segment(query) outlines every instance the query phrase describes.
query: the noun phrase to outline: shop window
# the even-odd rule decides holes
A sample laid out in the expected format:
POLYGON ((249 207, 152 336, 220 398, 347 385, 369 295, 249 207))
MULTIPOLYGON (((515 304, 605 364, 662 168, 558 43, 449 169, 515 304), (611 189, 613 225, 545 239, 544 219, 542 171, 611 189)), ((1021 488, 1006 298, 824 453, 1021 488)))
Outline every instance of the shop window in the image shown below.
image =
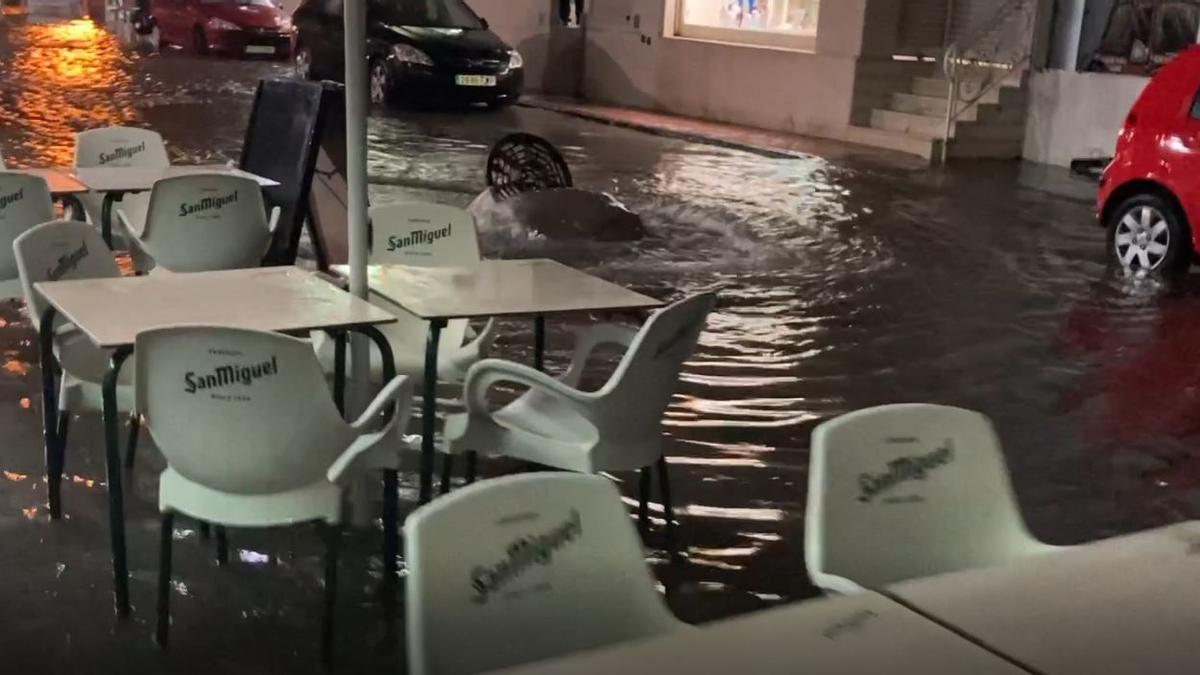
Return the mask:
POLYGON ((675 12, 675 36, 811 51, 815 49, 820 0, 668 0, 668 9, 675 12))

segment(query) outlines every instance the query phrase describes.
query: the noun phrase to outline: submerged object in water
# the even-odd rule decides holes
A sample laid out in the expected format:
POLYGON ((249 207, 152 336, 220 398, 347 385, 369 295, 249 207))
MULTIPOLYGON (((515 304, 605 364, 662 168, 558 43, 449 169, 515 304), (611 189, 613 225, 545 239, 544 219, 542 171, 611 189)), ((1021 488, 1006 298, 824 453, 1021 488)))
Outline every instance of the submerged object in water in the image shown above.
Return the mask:
POLYGON ((553 240, 587 240, 604 242, 637 241, 648 235, 641 218, 610 195, 571 188, 555 188, 516 194, 502 201, 497 201, 491 189, 485 191, 468 207, 481 231, 504 230, 537 234, 553 240))

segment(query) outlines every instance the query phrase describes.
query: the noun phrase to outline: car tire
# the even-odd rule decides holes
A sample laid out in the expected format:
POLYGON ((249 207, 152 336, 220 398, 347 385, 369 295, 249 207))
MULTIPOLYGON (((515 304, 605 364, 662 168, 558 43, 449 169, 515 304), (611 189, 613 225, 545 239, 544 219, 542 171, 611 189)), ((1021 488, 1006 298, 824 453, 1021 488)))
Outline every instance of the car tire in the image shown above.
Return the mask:
POLYGON ((297 79, 306 80, 314 80, 312 54, 307 46, 301 43, 296 46, 292 59, 293 61, 294 72, 297 79))
POLYGON ((373 59, 369 66, 369 91, 370 103, 374 105, 383 105, 394 99, 393 83, 386 62, 382 59, 373 59))
POLYGON ((201 26, 196 26, 193 31, 193 47, 196 54, 201 56, 205 56, 209 54, 209 48, 206 34, 201 26))
POLYGON ((1106 224, 1109 259, 1119 266, 1134 274, 1146 274, 1162 277, 1175 277, 1185 274, 1191 265, 1194 253, 1191 232, 1186 218, 1177 205, 1170 199, 1156 193, 1142 193, 1126 199, 1111 211, 1106 224))

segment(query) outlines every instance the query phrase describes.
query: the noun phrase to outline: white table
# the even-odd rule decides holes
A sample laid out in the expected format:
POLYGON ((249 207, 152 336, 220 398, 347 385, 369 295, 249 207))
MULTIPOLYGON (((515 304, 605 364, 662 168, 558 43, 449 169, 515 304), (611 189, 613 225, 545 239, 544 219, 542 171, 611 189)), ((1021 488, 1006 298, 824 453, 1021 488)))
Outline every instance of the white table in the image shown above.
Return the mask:
POLYGON ((944 622, 1045 675, 1170 675, 1200 672, 1200 523, 1194 522, 1077 547, 1002 567, 957 573, 902 583, 886 590, 921 612, 944 622))
MULTIPOLYGON (((646 310, 661 307, 663 303, 548 259, 484 261, 473 267, 416 267, 397 265, 373 265, 368 268, 368 284, 371 291, 429 323, 423 382, 423 435, 420 496, 422 504, 431 498, 434 454, 434 420, 435 416, 438 348, 441 331, 450 319, 504 316, 535 316, 535 366, 543 369, 546 315, 585 311, 646 310)), ((335 266, 335 271, 344 274, 347 266, 335 266)))
POLYGON ((72 175, 90 191, 105 193, 101 214, 101 232, 105 242, 111 246, 112 210, 113 204, 121 199, 126 193, 150 190, 156 181, 166 178, 190 175, 219 173, 237 176, 254 180, 263 188, 278 186, 278 182, 223 164, 207 165, 178 165, 162 168, 128 167, 97 167, 72 169, 72 175))
MULTIPOLYGON (((373 326, 394 322, 396 317, 333 286, 309 272, 292 266, 183 274, 159 274, 144 276, 35 283, 35 288, 50 304, 41 319, 40 349, 43 378, 43 403, 48 480, 52 518, 61 517, 60 489, 63 470, 63 446, 56 433, 57 399, 54 374, 53 327, 58 313, 71 322, 99 348, 114 350, 102 385, 110 527, 117 613, 122 617, 129 613, 128 582, 125 547, 121 464, 118 443, 119 425, 116 391, 120 368, 132 353, 136 335, 146 330, 177 325, 211 325, 279 332, 306 332, 310 330, 357 330, 371 336, 381 351, 387 380, 394 376, 394 362, 387 339, 373 326)), ((390 471, 385 480, 384 518, 393 525, 385 530, 385 564, 394 566, 398 548, 396 476, 390 471)), ((394 584, 395 574, 385 571, 385 583, 394 584)))
POLYGON ((811 601, 735 618, 660 638, 634 642, 503 671, 512 675, 547 675, 565 673, 576 675, 617 675, 683 673, 690 675, 808 675, 1020 675, 1026 671, 874 592, 859 595, 811 601))
POLYGON ((87 192, 88 188, 74 176, 73 170, 62 168, 42 168, 20 169, 12 168, 7 170, 42 178, 47 184, 52 196, 58 198, 87 192))

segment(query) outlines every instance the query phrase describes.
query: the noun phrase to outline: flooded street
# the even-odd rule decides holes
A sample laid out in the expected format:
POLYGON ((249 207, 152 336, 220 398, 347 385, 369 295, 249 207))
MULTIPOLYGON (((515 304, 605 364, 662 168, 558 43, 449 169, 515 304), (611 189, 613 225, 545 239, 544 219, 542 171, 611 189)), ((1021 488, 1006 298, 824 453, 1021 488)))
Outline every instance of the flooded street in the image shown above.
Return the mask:
MULTIPOLYGON (((715 286, 722 297, 665 422, 686 560, 672 567, 658 548, 651 553, 677 615, 696 623, 815 594, 804 575, 803 526, 809 435, 817 422, 858 408, 893 402, 936 402, 976 409, 993 418, 1004 444, 1022 511, 1036 536, 1055 545, 1075 543, 1200 516, 1200 297, 1191 283, 1170 291, 1118 278, 1104 267, 1102 230, 1095 226, 1091 205, 1021 186, 1014 164, 964 164, 941 173, 900 158, 831 144, 819 157, 777 158, 619 129, 531 108, 498 111, 379 112, 370 129, 372 203, 417 199, 467 206, 483 188, 486 148, 507 133, 528 130, 561 147, 580 187, 610 193, 643 217, 651 236, 638 242, 551 241, 520 231, 483 231, 482 247, 488 257, 550 257, 664 300, 715 286)), ((51 524, 45 514, 38 364, 33 332, 19 304, 0 309, 0 664, 45 665, 45 672, 113 672, 118 658, 128 672, 309 672, 319 615, 321 569, 317 536, 305 531, 231 534, 241 561, 219 572, 195 531, 179 530, 174 644, 164 656, 152 644, 158 453, 144 451, 126 493, 134 617, 123 625, 112 617, 99 416, 84 416, 71 428, 65 522, 51 524)), ((32 23, 10 17, 0 24, 0 153, 11 166, 70 164, 75 131, 113 124, 145 125, 163 133, 174 162, 236 160, 257 79, 290 74, 287 63, 202 59, 184 52, 145 56, 123 51, 112 36, 87 21, 32 23)), ((380 646, 377 603, 368 596, 379 567, 376 537, 354 533, 345 560, 338 656, 347 670, 399 666, 404 654, 380 646)), ((531 361, 532 325, 506 321, 496 355, 531 361)), ((570 356, 570 324, 550 322, 549 365, 560 368, 570 356)), ((485 462, 484 474, 504 470, 485 462)))

